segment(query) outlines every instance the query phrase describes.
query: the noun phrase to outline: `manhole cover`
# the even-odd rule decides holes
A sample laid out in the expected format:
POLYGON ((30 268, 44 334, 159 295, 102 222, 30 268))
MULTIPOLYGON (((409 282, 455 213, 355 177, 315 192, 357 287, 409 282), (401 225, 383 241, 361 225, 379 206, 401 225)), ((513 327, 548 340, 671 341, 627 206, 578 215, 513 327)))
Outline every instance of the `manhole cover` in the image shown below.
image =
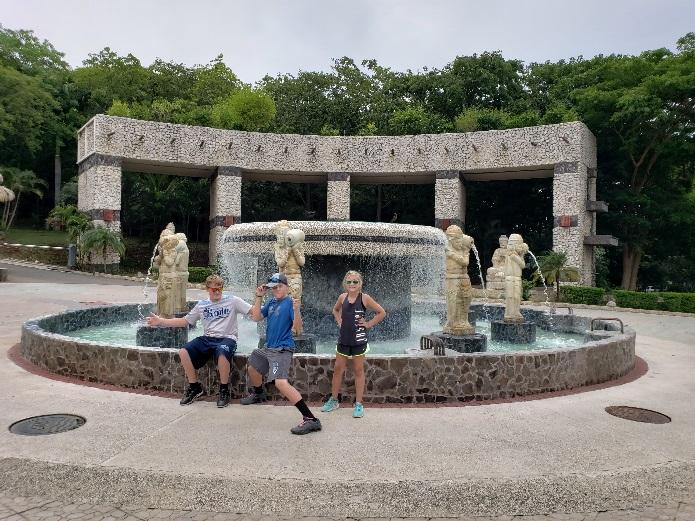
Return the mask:
POLYGON ((33 436, 53 434, 72 430, 80 427, 85 424, 86 419, 80 416, 68 414, 53 414, 32 417, 21 420, 14 423, 9 427, 10 432, 21 435, 33 436))
POLYGON ((658 412, 646 409, 626 406, 610 406, 605 408, 605 411, 614 416, 624 419, 634 421, 647 423, 662 424, 671 422, 671 418, 658 412))

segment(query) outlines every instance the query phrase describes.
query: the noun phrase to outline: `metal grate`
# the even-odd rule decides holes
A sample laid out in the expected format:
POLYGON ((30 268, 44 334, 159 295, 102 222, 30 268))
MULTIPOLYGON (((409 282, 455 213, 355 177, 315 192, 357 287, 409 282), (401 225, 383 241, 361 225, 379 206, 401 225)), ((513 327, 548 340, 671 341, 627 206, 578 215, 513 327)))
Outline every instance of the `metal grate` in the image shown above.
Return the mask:
POLYGON ((641 408, 626 406, 610 406, 605 408, 606 412, 614 416, 624 419, 638 422, 658 424, 663 424, 671 422, 671 418, 659 412, 641 408))
POLYGON ((14 423, 9 427, 10 432, 20 435, 33 436, 54 434, 69 431, 80 427, 86 423, 86 419, 80 416, 69 414, 53 414, 32 417, 21 420, 14 423))

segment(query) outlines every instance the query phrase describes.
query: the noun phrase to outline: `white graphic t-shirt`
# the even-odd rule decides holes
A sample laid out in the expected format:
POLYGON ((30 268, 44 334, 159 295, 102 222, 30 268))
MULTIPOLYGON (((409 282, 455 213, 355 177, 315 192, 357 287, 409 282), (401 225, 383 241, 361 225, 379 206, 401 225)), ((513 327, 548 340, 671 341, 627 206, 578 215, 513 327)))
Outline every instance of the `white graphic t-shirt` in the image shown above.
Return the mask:
POLYGON ((219 302, 213 302, 208 299, 200 300, 194 307, 184 318, 192 325, 202 318, 204 330, 204 336, 221 337, 232 338, 237 341, 238 331, 237 313, 247 314, 252 306, 239 297, 232 295, 224 294, 219 302))

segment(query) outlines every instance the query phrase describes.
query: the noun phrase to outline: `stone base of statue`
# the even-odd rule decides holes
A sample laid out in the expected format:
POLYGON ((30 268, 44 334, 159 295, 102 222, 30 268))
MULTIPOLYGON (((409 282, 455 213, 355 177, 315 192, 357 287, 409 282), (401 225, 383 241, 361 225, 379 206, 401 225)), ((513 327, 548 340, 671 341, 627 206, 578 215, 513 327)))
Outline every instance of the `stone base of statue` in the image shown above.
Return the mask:
POLYGON ((487 338, 484 334, 474 333, 467 335, 453 335, 442 331, 430 333, 432 335, 438 337, 445 343, 446 348, 461 353, 466 353, 485 352, 487 349, 487 338))
MULTIPOLYGON (((316 354, 316 336, 304 333, 303 333, 297 336, 294 336, 295 346, 295 353, 301 353, 316 354)), ((259 337, 258 347, 260 348, 265 346, 267 336, 263 335, 259 337)))
POLYGON ((136 345, 143 346, 167 348, 180 348, 188 342, 188 327, 145 326, 139 326, 136 333, 136 345))
POLYGON ((504 341, 517 344, 527 344, 535 342, 536 338, 536 324, 531 322, 512 322, 503 320, 501 321, 491 321, 491 339, 494 341, 504 341))

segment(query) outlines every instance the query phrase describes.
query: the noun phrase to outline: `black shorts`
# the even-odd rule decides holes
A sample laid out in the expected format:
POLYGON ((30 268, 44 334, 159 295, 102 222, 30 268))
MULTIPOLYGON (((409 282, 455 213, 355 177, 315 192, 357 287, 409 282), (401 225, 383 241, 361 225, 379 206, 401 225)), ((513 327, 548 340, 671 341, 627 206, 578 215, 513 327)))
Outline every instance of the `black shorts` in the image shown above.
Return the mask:
POLYGON ((237 348, 237 343, 233 338, 221 337, 200 336, 188 342, 183 347, 188 353, 195 369, 201 369, 214 353, 216 363, 220 356, 224 356, 231 363, 234 354, 237 348))
POLYGON ((365 356, 369 349, 369 344, 365 342, 365 344, 354 346, 339 344, 337 344, 336 349, 336 353, 347 358, 352 358, 358 356, 365 356))

